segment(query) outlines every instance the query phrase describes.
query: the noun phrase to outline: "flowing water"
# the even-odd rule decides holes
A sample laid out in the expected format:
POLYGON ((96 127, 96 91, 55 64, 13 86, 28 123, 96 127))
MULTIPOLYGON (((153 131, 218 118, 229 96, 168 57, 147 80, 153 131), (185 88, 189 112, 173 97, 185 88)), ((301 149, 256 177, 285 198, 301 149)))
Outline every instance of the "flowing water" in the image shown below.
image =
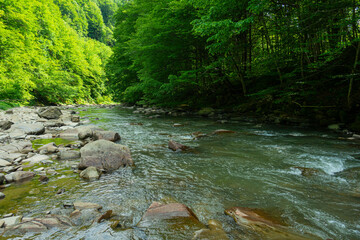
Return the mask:
POLYGON ((260 209, 275 218, 282 219, 291 230, 312 239, 360 239, 360 179, 352 178, 337 174, 345 170, 360 167, 360 148, 356 143, 340 140, 336 134, 325 131, 314 131, 305 129, 270 125, 260 125, 242 122, 219 124, 210 119, 190 117, 178 118, 165 117, 150 119, 146 116, 133 114, 128 109, 104 109, 92 108, 81 114, 93 118, 101 118, 93 123, 105 129, 119 132, 122 137, 121 143, 130 147, 136 168, 120 169, 111 174, 103 175, 99 181, 87 182, 80 180, 76 174, 62 175, 64 179, 73 178, 73 184, 68 192, 61 196, 54 197, 53 190, 36 201, 22 202, 19 211, 28 216, 34 216, 58 206, 65 200, 81 200, 99 203, 106 209, 111 209, 125 219, 130 228, 122 231, 113 231, 107 221, 87 228, 74 228, 67 230, 52 230, 44 234, 32 236, 39 239, 191 239, 192 230, 171 228, 164 231, 141 229, 135 227, 151 203, 162 199, 184 203, 192 209, 202 223, 206 223, 210 219, 216 219, 222 222, 225 230, 231 239, 238 239, 242 236, 252 240, 256 237, 244 232, 231 217, 225 215, 223 210, 236 206, 260 209), (173 152, 167 148, 167 142, 171 139, 192 147, 189 152, 173 152), (212 135, 213 130, 223 128, 236 131, 234 134, 212 135), (194 140, 191 134, 199 131, 209 136, 194 140), (173 127, 173 123, 181 123, 183 127, 173 127), (310 170, 302 174, 303 167, 310 170))

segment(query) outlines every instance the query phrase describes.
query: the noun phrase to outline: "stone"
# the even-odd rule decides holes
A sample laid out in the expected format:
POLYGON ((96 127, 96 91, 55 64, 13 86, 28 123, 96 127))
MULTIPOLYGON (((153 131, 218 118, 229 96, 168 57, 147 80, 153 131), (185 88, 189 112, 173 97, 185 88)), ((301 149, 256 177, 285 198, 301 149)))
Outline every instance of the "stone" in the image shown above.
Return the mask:
POLYGON ((33 165, 43 162, 50 160, 50 157, 46 155, 38 154, 34 156, 29 158, 22 161, 22 163, 30 163, 28 164, 33 165))
POLYGON ((185 125, 182 124, 177 123, 173 124, 173 127, 181 127, 185 125))
POLYGON ((113 211, 111 210, 109 210, 107 211, 98 218, 97 221, 99 223, 103 220, 107 220, 111 218, 113 215, 113 211))
POLYGON ((254 232, 259 235, 259 239, 285 239, 298 240, 313 239, 313 238, 298 234, 287 228, 283 222, 268 215, 261 210, 242 207, 235 207, 225 210, 225 213, 233 218, 237 224, 254 232))
POLYGON ((5 198, 5 194, 1 192, 0 193, 0 200, 5 198))
POLYGON ((81 155, 79 151, 71 150, 60 150, 59 155, 60 159, 63 160, 69 160, 78 159, 82 156, 81 155))
POLYGON ((202 108, 200 111, 199 110, 197 114, 203 116, 208 116, 213 114, 214 113, 214 109, 209 107, 205 108, 202 108))
POLYGON ((22 130, 18 129, 15 129, 9 133, 9 137, 12 139, 18 140, 23 139, 27 138, 26 137, 26 133, 22 130))
POLYGON ((15 225, 20 223, 22 219, 22 216, 12 216, 14 217, 9 217, 1 219, 2 220, 5 222, 5 227, 7 228, 15 225))
POLYGON ((4 228, 5 226, 5 221, 4 220, 0 220, 0 228, 4 228))
POLYGON ((38 152, 39 151, 45 150, 48 153, 54 153, 58 151, 58 149, 55 143, 54 142, 50 142, 52 143, 49 143, 45 145, 41 146, 43 147, 38 148, 38 152))
POLYGON ((28 135, 40 135, 44 133, 45 132, 45 128, 43 124, 39 123, 31 124, 23 123, 19 123, 17 124, 13 124, 10 129, 10 131, 20 130, 21 131, 28 135))
POLYGON ((59 137, 64 139, 71 140, 76 140, 80 139, 78 137, 78 130, 76 129, 70 128, 72 129, 68 129, 63 132, 59 134, 59 137))
POLYGON ((171 219, 178 218, 193 218, 197 220, 199 220, 198 219, 191 209, 189 209, 186 205, 179 203, 175 203, 163 204, 159 202, 153 202, 142 217, 142 221, 155 220, 171 219))
POLYGON ((12 213, 7 213, 9 214, 5 214, 4 213, 3 218, 11 217, 15 215, 12 213))
POLYGON ((5 130, 11 129, 10 128, 14 123, 10 121, 4 120, 6 121, 0 121, 0 129, 5 130))
POLYGON ((87 138, 92 138, 94 134, 95 131, 102 131, 104 130, 96 126, 89 125, 87 126, 81 126, 76 128, 76 129, 78 132, 78 138, 81 140, 83 140, 87 138))
POLYGON ((93 135, 94 140, 98 140, 102 139, 114 142, 121 140, 119 133, 110 131, 95 131, 93 135))
POLYGON ((47 230, 49 230, 44 225, 38 222, 29 221, 25 221, 27 222, 20 223, 17 225, 13 226, 9 229, 7 230, 6 234, 7 236, 12 235, 22 235, 28 233, 36 233, 43 232, 47 230))
POLYGON ((2 173, 0 173, 0 185, 2 185, 5 180, 5 175, 2 173))
POLYGON ((90 209, 84 209, 80 211, 79 210, 75 210, 75 211, 71 213, 71 220, 74 225, 79 226, 86 226, 90 225, 98 219, 99 219, 100 213, 97 209, 93 208, 88 208, 90 209))
POLYGON ((75 210, 93 209, 99 210, 102 209, 102 206, 98 204, 94 203, 86 202, 82 202, 78 201, 73 203, 75 210))
POLYGON ((44 124, 45 127, 48 128, 52 128, 61 127, 65 125, 65 123, 61 121, 57 120, 55 121, 46 121, 44 124))
POLYGON ((13 114, 14 113, 12 109, 8 109, 10 110, 6 110, 5 113, 6 114, 13 114))
POLYGON ((81 117, 72 115, 71 117, 71 121, 74 122, 78 123, 79 121, 80 123, 80 118, 81 117))
POLYGON ((224 129, 219 129, 215 131, 212 133, 217 135, 221 134, 228 134, 235 133, 235 131, 228 130, 224 129))
POLYGON ((13 172, 7 175, 5 175, 5 178, 7 182, 19 182, 23 181, 28 180, 34 177, 36 175, 32 172, 28 171, 16 171, 18 172, 13 172))
POLYGON ((4 167, 12 165, 11 164, 11 163, 5 160, 1 159, 0 160, 0 167, 4 167))
POLYGON ((97 180, 99 179, 101 175, 101 171, 96 168, 91 166, 92 167, 89 167, 84 170, 80 173, 80 177, 85 179, 88 180, 97 180))
POLYGON ((38 113, 39 117, 41 117, 47 119, 59 119, 62 114, 61 110, 57 107, 50 107, 41 109, 40 110, 38 113))
POLYGON ((119 145, 121 144, 116 144, 110 141, 102 140, 97 140, 97 141, 90 143, 86 145, 80 150, 81 154, 81 159, 79 165, 79 169, 84 169, 91 166, 97 167, 99 169, 103 169, 106 171, 110 171, 115 170, 121 167, 130 166, 134 165, 131 155, 130 150, 127 146, 119 145))
POLYGON ((42 182, 46 182, 50 179, 45 175, 42 175, 39 177, 39 181, 42 182))
POLYGON ((185 150, 189 149, 189 147, 176 142, 172 140, 171 139, 168 143, 168 148, 174 151, 178 151, 185 150))
POLYGON ((219 221, 215 220, 209 220, 208 223, 209 228, 200 230, 195 232, 193 240, 198 240, 202 239, 211 240, 227 240, 229 239, 223 229, 222 225, 219 221))
POLYGON ((0 153, 0 159, 7 160, 5 161, 12 162, 16 160, 16 159, 21 158, 25 156, 25 154, 15 153, 0 153))

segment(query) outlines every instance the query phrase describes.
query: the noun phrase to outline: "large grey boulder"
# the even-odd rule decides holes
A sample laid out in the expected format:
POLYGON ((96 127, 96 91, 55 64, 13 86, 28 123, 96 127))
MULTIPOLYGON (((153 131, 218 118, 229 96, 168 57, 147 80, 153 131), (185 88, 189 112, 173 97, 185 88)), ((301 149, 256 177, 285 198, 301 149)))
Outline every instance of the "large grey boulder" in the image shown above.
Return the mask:
POLYGON ((57 107, 50 107, 46 108, 40 109, 38 113, 39 117, 41 117, 47 119, 59 119, 62 114, 61 110, 57 107))
POLYGON ((4 167, 12 165, 11 164, 11 163, 5 160, 1 159, 0 160, 0 167, 4 167))
POLYGON ((116 144, 110 141, 104 140, 97 140, 97 141, 90 143, 86 145, 80 150, 81 154, 81 160, 79 164, 79 169, 84 169, 91 166, 97 167, 99 169, 103 169, 107 171, 115 170, 121 167, 129 166, 133 166, 133 161, 131 157, 130 149, 126 146, 116 144))
POLYGON ((45 128, 43 124, 39 123, 30 124, 24 123, 18 123, 20 124, 15 124, 11 126, 10 131, 11 132, 17 130, 19 130, 23 132, 28 135, 40 135, 44 133, 45 132, 45 128))

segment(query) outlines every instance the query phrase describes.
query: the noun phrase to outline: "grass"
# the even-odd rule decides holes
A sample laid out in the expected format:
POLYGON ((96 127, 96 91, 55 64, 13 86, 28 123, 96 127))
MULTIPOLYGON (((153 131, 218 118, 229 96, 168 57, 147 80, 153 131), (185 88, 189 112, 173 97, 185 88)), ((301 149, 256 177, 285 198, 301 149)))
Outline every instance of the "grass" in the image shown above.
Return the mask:
POLYGON ((0 110, 6 110, 16 107, 21 106, 17 103, 13 103, 5 102, 0 101, 0 110))

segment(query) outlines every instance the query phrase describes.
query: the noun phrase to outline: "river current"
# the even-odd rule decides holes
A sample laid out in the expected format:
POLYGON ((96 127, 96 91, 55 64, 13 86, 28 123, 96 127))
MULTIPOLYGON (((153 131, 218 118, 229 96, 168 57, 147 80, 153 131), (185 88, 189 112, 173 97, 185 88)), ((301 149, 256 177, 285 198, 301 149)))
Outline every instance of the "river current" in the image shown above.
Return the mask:
POLYGON ((28 216, 36 216, 61 205, 63 200, 72 201, 78 200, 99 203, 106 209, 111 209, 126 220, 130 228, 120 231, 115 231, 110 228, 108 221, 85 228, 72 228, 68 230, 56 230, 29 237, 36 239, 191 239, 193 232, 185 230, 171 229, 159 232, 137 229, 136 224, 153 201, 167 199, 183 203, 193 210, 203 224, 212 219, 218 219, 231 240, 243 235, 247 239, 257 239, 252 233, 243 234, 232 218, 224 214, 224 210, 236 206, 260 209, 286 223, 289 229, 297 233, 307 235, 311 239, 360 239, 360 179, 342 173, 360 167, 360 148, 357 143, 340 139, 337 134, 327 131, 318 131, 300 128, 242 122, 231 122, 221 125, 214 120, 196 117, 163 117, 151 119, 144 115, 133 114, 129 109, 108 109, 90 108, 80 114, 90 118, 94 124, 105 129, 119 132, 122 138, 120 143, 128 146, 131 150, 136 167, 123 169, 102 176, 98 181, 89 182, 81 181, 77 175, 64 175, 64 178, 74 178, 76 184, 66 194, 55 198, 49 195, 20 207, 19 211, 28 216), (171 139, 191 147, 191 151, 181 152, 174 152, 167 148, 167 143, 171 139), (214 135, 210 133, 218 129, 227 129, 237 132, 233 134, 214 135), (193 132, 203 132, 207 137, 194 139, 193 132), (179 127, 173 127, 175 123, 183 125, 179 127))

